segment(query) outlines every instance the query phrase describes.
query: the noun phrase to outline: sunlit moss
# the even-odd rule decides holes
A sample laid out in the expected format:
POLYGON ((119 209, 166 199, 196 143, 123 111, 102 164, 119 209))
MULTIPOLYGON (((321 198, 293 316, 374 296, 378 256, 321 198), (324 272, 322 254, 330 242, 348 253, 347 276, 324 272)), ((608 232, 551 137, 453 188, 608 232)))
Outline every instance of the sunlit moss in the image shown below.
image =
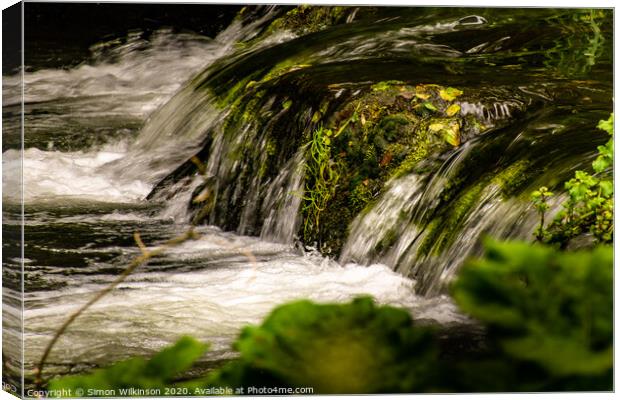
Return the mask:
POLYGON ((289 30, 299 35, 302 35, 317 32, 333 25, 345 22, 347 17, 354 9, 353 7, 331 6, 321 6, 301 5, 294 8, 281 17, 273 21, 267 29, 267 35, 279 30, 289 30))

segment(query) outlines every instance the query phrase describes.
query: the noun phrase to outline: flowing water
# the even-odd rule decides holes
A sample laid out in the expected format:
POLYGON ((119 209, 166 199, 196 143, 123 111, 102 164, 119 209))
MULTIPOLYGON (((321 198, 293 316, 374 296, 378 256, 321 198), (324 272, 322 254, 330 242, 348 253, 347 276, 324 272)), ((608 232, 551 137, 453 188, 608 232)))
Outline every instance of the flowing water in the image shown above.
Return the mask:
POLYGON ((139 252, 131 236, 137 231, 148 246, 154 246, 189 229, 191 195, 205 183, 187 159, 198 153, 205 161, 206 174, 216 178, 217 201, 206 225, 198 227, 201 238, 169 250, 140 269, 72 325, 51 354, 46 374, 77 372, 133 355, 148 355, 186 333, 213 344, 206 363, 235 357, 230 345, 243 325, 259 322, 273 307, 289 300, 345 301, 359 294, 371 294, 380 303, 406 307, 417 320, 432 320, 444 325, 472 323, 450 302, 444 288, 467 257, 479 254, 481 235, 529 239, 537 220, 527 201, 528 190, 542 184, 557 185, 576 169, 587 166, 605 137, 592 126, 611 111, 610 24, 606 15, 581 20, 544 10, 385 9, 376 13, 352 12, 345 23, 299 38, 291 31, 278 31, 262 39, 251 41, 281 11, 266 7, 233 22, 214 38, 162 29, 147 37, 134 31, 92 46, 90 61, 67 69, 40 69, 24 73, 25 151, 19 151, 20 76, 4 77, 3 188, 4 366, 18 377, 22 357, 28 377, 54 331, 66 317, 117 276, 139 252), (329 111, 349 101, 374 82, 391 80, 459 86, 465 93, 460 101, 461 110, 484 121, 485 129, 448 153, 430 157, 419 171, 389 181, 375 203, 352 221, 346 243, 336 260, 298 242, 306 150, 304 140, 314 111, 326 104, 329 111), (289 70, 256 100, 223 101, 236 85, 258 79, 279 64, 289 70), (229 129, 236 110, 246 108, 252 117, 234 120, 234 136, 229 129), (19 258, 22 221, 26 243, 23 266, 19 258), (593 60, 578 58, 589 45, 593 60), (275 156, 270 148, 273 139, 281 141, 275 156), (20 352, 22 305, 24 354, 20 352), (516 189, 508 184, 526 176, 516 189), (20 296, 22 267, 25 295, 20 296), (288 98, 293 100, 291 107, 281 107, 288 98), (18 190, 23 171, 24 191, 18 190))

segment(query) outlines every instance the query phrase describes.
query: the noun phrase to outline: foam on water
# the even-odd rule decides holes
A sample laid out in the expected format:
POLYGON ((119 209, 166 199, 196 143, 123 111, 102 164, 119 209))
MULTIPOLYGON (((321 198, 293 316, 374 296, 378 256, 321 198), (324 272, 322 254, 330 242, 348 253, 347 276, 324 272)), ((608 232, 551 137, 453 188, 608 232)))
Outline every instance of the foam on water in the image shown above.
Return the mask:
MULTIPOLYGON (((378 303, 406 307, 415 318, 435 320, 442 323, 466 321, 447 298, 424 299, 415 295, 413 289, 415 282, 378 263, 367 267, 354 264, 342 265, 316 254, 298 255, 288 246, 264 242, 256 238, 233 236, 212 230, 200 240, 189 242, 167 253, 165 262, 193 260, 197 269, 171 272, 157 272, 145 267, 78 319, 59 343, 51 358, 50 363, 77 364, 102 364, 134 354, 148 354, 173 341, 181 335, 189 334, 212 344, 209 360, 231 357, 230 345, 243 325, 259 323, 275 306, 295 299, 309 299, 319 302, 345 302, 358 295, 372 295, 378 303), (253 260, 243 255, 249 251, 260 260, 253 260)), ((102 284, 92 282, 87 274, 82 284, 60 290, 29 293, 25 303, 36 303, 44 306, 26 309, 26 363, 34 361, 53 332, 52 327, 59 326, 67 315, 89 299, 102 284)))
MULTIPOLYGON (((132 202, 143 199, 151 190, 150 186, 137 179, 126 182, 120 183, 117 177, 108 175, 97 169, 108 162, 124 157, 125 151, 110 146, 100 151, 88 152, 66 152, 44 151, 34 148, 25 150, 23 154, 23 179, 24 199, 25 203, 63 198, 76 198, 91 199, 96 201, 121 202, 132 202)), ((20 192, 13 190, 22 184, 19 171, 22 167, 21 152, 14 150, 8 150, 3 155, 3 201, 12 202, 20 202, 20 192)))
MULTIPOLYGON (((45 69, 24 73, 24 99, 25 103, 71 98, 112 96, 116 99, 125 99, 122 106, 126 113, 146 116, 170 97, 188 78, 219 57, 226 48, 227 44, 201 35, 186 33, 175 33, 168 29, 161 29, 146 40, 142 32, 130 32, 124 40, 115 39, 110 41, 98 43, 91 47, 92 60, 71 69, 45 69), (149 101, 145 101, 145 97, 149 97, 149 101)), ((5 97, 5 105, 16 104, 21 101, 20 93, 21 85, 20 76, 5 77, 3 90, 5 97)))

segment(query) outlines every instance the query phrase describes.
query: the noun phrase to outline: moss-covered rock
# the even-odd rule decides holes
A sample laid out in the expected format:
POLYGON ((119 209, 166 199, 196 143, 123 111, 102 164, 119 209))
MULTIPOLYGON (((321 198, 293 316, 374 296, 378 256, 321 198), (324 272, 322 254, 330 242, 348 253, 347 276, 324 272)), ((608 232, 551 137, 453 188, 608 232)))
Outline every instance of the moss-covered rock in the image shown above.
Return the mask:
MULTIPOLYGON (((410 85, 399 81, 384 81, 371 85, 361 94, 342 106, 324 121, 333 134, 329 148, 329 154, 325 161, 330 164, 329 169, 335 169, 339 182, 334 182, 329 200, 320 211, 322 215, 318 225, 306 224, 301 236, 307 244, 316 242, 324 253, 338 254, 345 241, 349 224, 356 215, 371 204, 383 190, 388 180, 415 171, 421 162, 433 154, 445 152, 460 145, 463 139, 462 132, 478 132, 481 124, 474 118, 461 116, 458 98, 463 92, 459 89, 431 84, 410 85)), ((315 189, 315 178, 307 173, 306 192, 311 194, 315 189)), ((304 220, 311 218, 311 207, 305 207, 304 220)))
POLYGON ((301 5, 294 8, 281 17, 273 21, 268 28, 268 31, 289 30, 299 35, 307 34, 320 31, 330 26, 345 22, 347 18, 353 11, 355 7, 331 6, 323 6, 301 5))

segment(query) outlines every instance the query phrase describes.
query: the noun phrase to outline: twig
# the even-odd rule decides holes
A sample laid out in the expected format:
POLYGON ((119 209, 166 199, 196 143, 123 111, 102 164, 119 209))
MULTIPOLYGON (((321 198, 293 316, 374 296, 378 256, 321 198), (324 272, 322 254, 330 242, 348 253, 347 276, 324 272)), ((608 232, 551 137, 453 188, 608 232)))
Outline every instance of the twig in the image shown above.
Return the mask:
POLYGON ((150 259, 161 254, 167 249, 181 244, 190 239, 198 239, 199 235, 194 231, 192 226, 190 229, 181 235, 169 240, 159 247, 153 250, 149 251, 142 241, 138 232, 134 232, 134 238, 140 249, 142 254, 134 259, 124 271, 112 282, 98 293, 90 300, 72 314, 67 319, 56 332, 51 340, 46 347, 44 352, 36 368, 35 385, 39 390, 43 382, 42 377, 43 368, 48 357, 59 338, 63 335, 66 330, 82 313, 110 292, 121 283, 138 267, 145 263, 150 259))
MULTIPOLYGON (((59 339, 66 331, 71 324, 90 307, 110 292, 127 278, 135 269, 144 264, 150 259, 162 254, 167 249, 179 245, 189 240, 195 240, 200 238, 200 235, 194 231, 195 226, 210 212, 213 204, 207 203, 191 222, 190 228, 184 233, 165 242, 157 248, 150 250, 146 247, 138 232, 134 232, 134 239, 142 254, 131 261, 128 267, 112 282, 107 286, 101 290, 90 300, 70 315, 67 319, 56 332, 46 347, 40 360, 35 369, 35 385, 38 391, 43 383, 42 375, 44 366, 53 348, 59 339)), ((195 156, 191 160, 196 166, 200 174, 206 177, 207 170, 205 165, 195 156)), ((253 265, 257 263, 255 256, 248 250, 241 248, 240 250, 250 261, 253 265)), ((200 200, 199 203, 205 202, 200 200)))

